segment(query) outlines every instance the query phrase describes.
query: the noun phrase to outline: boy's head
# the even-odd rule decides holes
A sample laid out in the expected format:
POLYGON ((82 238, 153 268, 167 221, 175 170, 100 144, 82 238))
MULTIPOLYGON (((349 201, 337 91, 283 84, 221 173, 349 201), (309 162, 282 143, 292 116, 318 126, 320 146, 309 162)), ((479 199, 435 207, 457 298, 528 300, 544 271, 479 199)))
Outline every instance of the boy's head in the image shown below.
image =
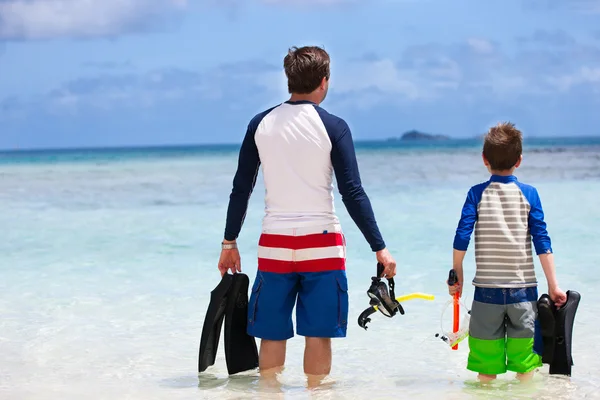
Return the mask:
POLYGON ((513 123, 507 122, 502 122, 491 128, 485 136, 483 148, 483 157, 484 163, 491 172, 503 172, 510 173, 521 164, 522 156, 522 133, 517 129, 513 123))

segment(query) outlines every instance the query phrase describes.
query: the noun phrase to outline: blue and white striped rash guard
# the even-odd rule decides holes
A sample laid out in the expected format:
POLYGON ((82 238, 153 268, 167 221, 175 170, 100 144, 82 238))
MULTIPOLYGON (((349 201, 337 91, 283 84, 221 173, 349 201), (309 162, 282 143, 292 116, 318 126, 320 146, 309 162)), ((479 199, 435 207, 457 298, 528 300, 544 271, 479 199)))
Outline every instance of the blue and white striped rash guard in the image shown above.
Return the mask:
POLYGON ((519 182, 514 175, 504 176, 492 175, 488 181, 471 187, 463 207, 453 244, 454 249, 466 251, 468 247, 473 230, 475 231, 476 272, 473 284, 478 287, 499 288, 516 288, 537 286, 532 253, 532 240, 537 254, 552 253, 551 241, 547 231, 541 202, 537 190, 533 187, 519 182))

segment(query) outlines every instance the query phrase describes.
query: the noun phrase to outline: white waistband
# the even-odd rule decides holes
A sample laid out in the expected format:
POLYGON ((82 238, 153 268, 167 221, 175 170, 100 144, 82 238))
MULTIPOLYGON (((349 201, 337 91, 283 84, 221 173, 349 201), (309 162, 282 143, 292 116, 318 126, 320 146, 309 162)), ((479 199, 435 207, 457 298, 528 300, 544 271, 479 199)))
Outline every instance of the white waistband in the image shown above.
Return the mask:
POLYGON ((263 228, 262 233, 268 234, 272 234, 294 236, 298 236, 321 233, 327 232, 330 233, 342 233, 342 229, 340 224, 327 224, 323 225, 307 226, 302 227, 292 228, 263 228))

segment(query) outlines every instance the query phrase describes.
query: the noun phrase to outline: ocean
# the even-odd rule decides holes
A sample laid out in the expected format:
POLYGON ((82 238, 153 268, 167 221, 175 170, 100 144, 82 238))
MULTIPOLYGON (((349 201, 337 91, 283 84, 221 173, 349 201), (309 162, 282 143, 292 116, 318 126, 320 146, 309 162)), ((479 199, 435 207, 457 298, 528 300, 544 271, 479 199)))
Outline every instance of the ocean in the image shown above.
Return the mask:
MULTIPOLYGON (((375 313, 367 331, 357 325, 358 314, 369 305, 366 291, 375 272, 376 259, 335 192, 335 205, 347 238, 350 306, 348 337, 334 340, 332 373, 320 388, 307 390, 302 368, 303 338, 296 336, 288 344, 288 361, 277 385, 264 386, 254 370, 228 378, 221 341, 216 364, 198 377, 197 368, 199 342, 210 293, 220 280, 217 267, 228 199, 237 163, 237 145, 155 148, 0 152, 0 400, 51 399, 271 399, 489 399, 565 399, 600 398, 600 360, 592 349, 597 348, 594 318, 600 313, 600 240, 597 235, 600 224, 600 138, 545 139, 535 137, 525 141, 523 165, 515 172, 520 180, 538 187, 552 240, 560 287, 582 293, 573 336, 573 377, 549 376, 546 365, 530 384, 518 384, 510 372, 488 387, 477 384, 475 374, 465 369, 469 347, 465 340, 455 352, 434 334, 451 330, 451 312, 445 281, 452 262, 452 240, 468 188, 490 177, 481 160, 481 144, 478 140, 364 142, 356 144, 361 177, 387 244, 397 262, 396 293, 424 292, 436 295, 433 301, 414 300, 404 303, 405 314, 390 319, 375 313)), ((263 213, 264 185, 260 174, 239 240, 243 271, 252 281, 256 274, 256 249, 263 213)), ((465 305, 470 306, 473 293, 474 258, 472 246, 465 260, 465 305)), ((543 272, 536 257, 540 296, 547 288, 543 272)))

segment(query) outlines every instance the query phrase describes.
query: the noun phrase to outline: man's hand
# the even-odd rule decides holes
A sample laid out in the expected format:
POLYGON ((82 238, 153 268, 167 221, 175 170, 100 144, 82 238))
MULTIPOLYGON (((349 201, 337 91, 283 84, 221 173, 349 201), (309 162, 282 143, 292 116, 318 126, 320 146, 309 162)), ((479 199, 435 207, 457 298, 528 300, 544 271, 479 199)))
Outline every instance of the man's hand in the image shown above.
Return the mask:
POLYGON ((383 277, 388 279, 394 277, 396 274, 396 263, 395 261, 387 249, 385 248, 375 253, 378 262, 384 266, 383 277))
MULTIPOLYGON (((239 252, 237 248, 235 249, 223 249, 219 259, 218 268, 222 278, 228 269, 233 273, 237 272, 241 272, 241 260, 239 252)), ((223 241, 224 244, 235 243, 235 241, 223 241)))
POLYGON ((561 290, 560 288, 556 287, 554 288, 549 288, 549 296, 558 308, 565 304, 567 299, 566 293, 561 290))

